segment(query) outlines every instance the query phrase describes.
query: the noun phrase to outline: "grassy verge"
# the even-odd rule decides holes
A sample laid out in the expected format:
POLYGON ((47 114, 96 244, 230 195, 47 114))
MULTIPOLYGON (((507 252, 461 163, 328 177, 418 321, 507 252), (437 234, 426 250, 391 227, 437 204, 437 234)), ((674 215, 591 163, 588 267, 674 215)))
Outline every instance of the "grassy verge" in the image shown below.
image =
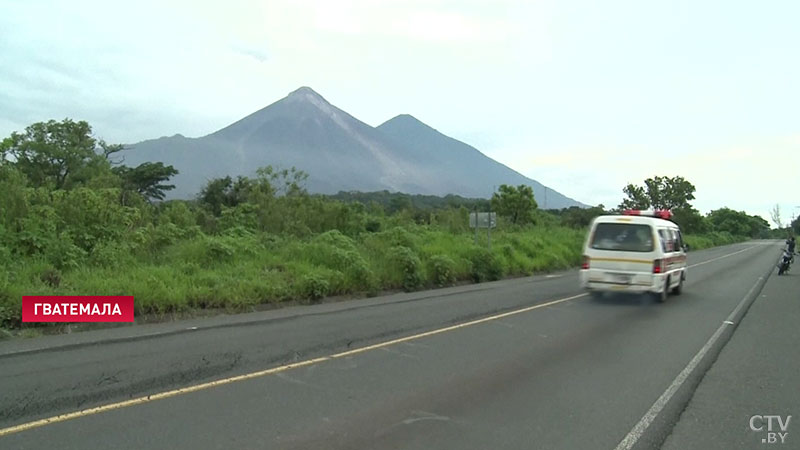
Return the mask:
MULTIPOLYGON (((368 295, 388 290, 413 290, 449 286, 459 282, 481 282, 571 268, 579 264, 585 231, 563 227, 542 227, 496 231, 491 236, 491 252, 487 248, 487 235, 481 232, 477 246, 472 233, 456 233, 436 227, 410 225, 373 233, 363 233, 354 239, 334 230, 303 239, 237 230, 213 237, 195 231, 178 238, 165 240, 158 245, 145 241, 135 246, 103 249, 77 267, 58 270, 43 258, 29 258, 7 265, 0 275, 0 323, 7 329, 20 328, 21 295, 131 295, 135 297, 137 315, 183 313, 199 310, 250 311, 262 305, 292 301, 313 302, 328 296, 355 294, 368 295)), ((699 236, 686 236, 686 241, 694 250, 743 240, 726 233, 713 233, 699 236)))
POLYGON ((689 245, 691 250, 698 250, 746 241, 747 238, 739 236, 735 236, 726 232, 713 232, 699 235, 685 235, 685 242, 689 245))
POLYGON ((214 237, 199 233, 166 245, 154 253, 146 244, 135 248, 110 249, 76 268, 58 270, 42 258, 25 259, 8 266, 0 277, 0 319, 5 327, 19 327, 21 296, 30 294, 51 295, 135 295, 137 314, 161 314, 201 308, 221 308, 237 311, 252 310, 256 305, 294 300, 312 302, 331 295, 376 293, 387 290, 412 290, 447 286, 463 281, 480 282, 572 267, 579 263, 583 231, 564 228, 542 228, 495 232, 492 236, 492 251, 487 250, 486 236, 482 233, 477 246, 471 233, 454 233, 434 227, 406 226, 375 233, 365 233, 354 239, 333 230, 305 239, 241 232, 214 237))

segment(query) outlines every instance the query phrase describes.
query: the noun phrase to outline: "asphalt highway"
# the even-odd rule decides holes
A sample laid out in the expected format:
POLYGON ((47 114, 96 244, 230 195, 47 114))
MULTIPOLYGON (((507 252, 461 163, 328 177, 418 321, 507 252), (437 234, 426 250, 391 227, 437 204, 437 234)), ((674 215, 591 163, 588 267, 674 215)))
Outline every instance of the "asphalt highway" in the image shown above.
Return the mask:
POLYGON ((640 296, 611 296, 593 301, 579 290, 576 271, 415 293, 165 324, 129 327, 0 343, 0 449, 151 449, 595 449, 662 448, 670 437, 700 383, 753 304, 758 305, 763 286, 771 280, 780 247, 779 242, 757 241, 689 253, 690 269, 683 293, 660 305, 640 296))

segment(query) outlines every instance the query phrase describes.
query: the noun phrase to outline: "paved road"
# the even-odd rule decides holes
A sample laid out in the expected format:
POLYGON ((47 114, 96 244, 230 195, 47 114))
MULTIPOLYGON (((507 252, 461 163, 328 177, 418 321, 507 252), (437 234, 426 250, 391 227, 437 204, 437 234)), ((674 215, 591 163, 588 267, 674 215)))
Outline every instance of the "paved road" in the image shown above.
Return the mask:
POLYGON ((226 448, 371 449, 558 448, 582 449, 615 448, 623 441, 635 448, 657 448, 666 438, 701 377, 734 328, 722 322, 744 312, 749 298, 757 295, 778 254, 778 243, 755 242, 690 253, 691 270, 684 294, 660 305, 625 296, 592 301, 578 291, 576 272, 349 302, 179 323, 92 332, 60 337, 0 343, 0 448, 226 448), (108 403, 106 410, 20 431, 10 427, 108 403), (148 395, 199 385, 188 392, 174 391, 147 399, 148 395), (213 387, 201 383, 224 380, 213 387), (670 401, 658 403, 668 391, 670 401))
POLYGON ((707 372, 677 424, 663 446, 666 450, 765 449, 771 448, 800 449, 800 354, 797 347, 800 342, 800 273, 795 266, 787 276, 772 276, 711 369, 707 372), (770 420, 765 416, 780 416, 772 419, 772 433, 768 429, 770 420), (750 421, 755 415, 752 425, 760 431, 750 429, 750 421), (783 432, 780 428, 782 424, 787 426, 783 432))

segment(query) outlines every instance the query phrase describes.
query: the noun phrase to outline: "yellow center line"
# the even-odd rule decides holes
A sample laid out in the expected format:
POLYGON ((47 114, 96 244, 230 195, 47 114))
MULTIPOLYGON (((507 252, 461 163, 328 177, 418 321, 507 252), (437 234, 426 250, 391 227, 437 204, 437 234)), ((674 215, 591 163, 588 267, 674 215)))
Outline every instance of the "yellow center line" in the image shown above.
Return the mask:
POLYGON ((451 331, 523 313, 588 296, 584 293, 577 295, 555 300, 491 316, 388 341, 326 356, 320 357, 259 371, 163 392, 59 415, 6 428, 0 430, 0 437, 48 425, 128 407, 142 404, 225 385, 233 383, 271 375, 289 370, 353 355, 451 331))

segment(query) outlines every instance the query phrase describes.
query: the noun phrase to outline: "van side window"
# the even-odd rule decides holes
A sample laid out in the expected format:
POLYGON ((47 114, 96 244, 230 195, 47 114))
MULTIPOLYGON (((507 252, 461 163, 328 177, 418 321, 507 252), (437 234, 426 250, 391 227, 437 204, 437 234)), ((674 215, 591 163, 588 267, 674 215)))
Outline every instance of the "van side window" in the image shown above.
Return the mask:
POLYGON ((658 231, 660 239, 662 250, 665 253, 669 251, 668 248, 671 239, 668 233, 668 230, 664 229, 659 229, 658 231))
POLYGON ((664 247, 664 252, 673 252, 677 250, 676 243, 676 236, 673 230, 669 229, 660 230, 664 233, 664 240, 665 238, 663 249, 664 247))
POLYGON ((684 247, 684 246, 681 233, 679 230, 674 230, 676 238, 675 241, 675 251, 682 251, 684 247))

